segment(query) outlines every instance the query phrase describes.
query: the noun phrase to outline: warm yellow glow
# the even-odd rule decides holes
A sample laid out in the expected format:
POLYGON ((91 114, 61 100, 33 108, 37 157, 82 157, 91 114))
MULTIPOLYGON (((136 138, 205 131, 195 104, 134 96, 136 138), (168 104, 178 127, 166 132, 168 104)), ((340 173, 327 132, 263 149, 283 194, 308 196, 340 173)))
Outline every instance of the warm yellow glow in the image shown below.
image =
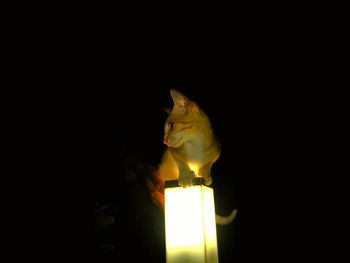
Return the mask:
POLYGON ((168 188, 165 189, 165 217, 166 239, 166 263, 194 263, 207 262, 214 263, 218 262, 217 244, 214 201, 213 189, 202 185, 184 188, 180 187, 168 188))
POLYGON ((196 163, 188 163, 188 164, 190 168, 190 170, 194 172, 197 177, 198 173, 198 172, 200 165, 196 163))

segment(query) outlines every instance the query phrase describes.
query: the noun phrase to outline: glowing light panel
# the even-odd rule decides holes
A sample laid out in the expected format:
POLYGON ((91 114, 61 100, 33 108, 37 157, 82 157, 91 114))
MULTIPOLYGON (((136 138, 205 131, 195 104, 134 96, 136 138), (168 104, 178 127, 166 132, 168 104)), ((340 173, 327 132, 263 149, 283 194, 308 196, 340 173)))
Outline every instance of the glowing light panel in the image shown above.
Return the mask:
POLYGON ((203 185, 197 185, 185 188, 179 187, 165 188, 165 221, 166 243, 166 262, 169 263, 218 263, 217 241, 215 215, 214 198, 213 189, 203 185))

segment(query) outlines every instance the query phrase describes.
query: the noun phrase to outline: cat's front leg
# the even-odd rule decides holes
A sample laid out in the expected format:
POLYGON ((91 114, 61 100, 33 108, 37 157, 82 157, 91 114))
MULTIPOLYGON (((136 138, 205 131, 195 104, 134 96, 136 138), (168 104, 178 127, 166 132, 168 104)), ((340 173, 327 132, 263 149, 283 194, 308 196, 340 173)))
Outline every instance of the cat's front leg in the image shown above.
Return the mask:
POLYGON ((189 187, 193 185, 193 179, 195 178, 195 174, 190 168, 188 165, 182 162, 177 162, 177 166, 179 171, 179 175, 178 182, 179 186, 184 187, 189 187))
POLYGON ((212 163, 208 163, 206 164, 199 169, 198 174, 198 175, 204 179, 204 184, 206 185, 210 185, 212 182, 211 171, 212 163))

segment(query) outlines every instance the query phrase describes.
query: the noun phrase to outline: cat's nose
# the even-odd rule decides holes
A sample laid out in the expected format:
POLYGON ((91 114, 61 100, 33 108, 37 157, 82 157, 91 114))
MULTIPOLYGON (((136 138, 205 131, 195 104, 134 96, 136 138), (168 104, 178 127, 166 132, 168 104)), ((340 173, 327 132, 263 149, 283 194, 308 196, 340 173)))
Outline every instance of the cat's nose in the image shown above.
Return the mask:
POLYGON ((166 138, 164 138, 163 141, 164 144, 168 144, 168 139, 166 138))

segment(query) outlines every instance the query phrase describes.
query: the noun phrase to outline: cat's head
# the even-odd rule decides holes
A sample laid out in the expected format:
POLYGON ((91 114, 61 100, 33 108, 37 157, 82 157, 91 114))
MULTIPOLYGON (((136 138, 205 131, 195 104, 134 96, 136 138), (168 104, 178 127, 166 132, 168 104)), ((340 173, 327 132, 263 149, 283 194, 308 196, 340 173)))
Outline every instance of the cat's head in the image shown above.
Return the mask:
POLYGON ((164 126, 164 131, 163 142, 170 147, 176 148, 180 147, 184 143, 189 141, 200 134, 203 129, 207 129, 210 124, 208 118, 201 108, 193 101, 174 89, 170 89, 170 93, 174 104, 172 109, 167 110, 168 114, 169 114, 164 126))

